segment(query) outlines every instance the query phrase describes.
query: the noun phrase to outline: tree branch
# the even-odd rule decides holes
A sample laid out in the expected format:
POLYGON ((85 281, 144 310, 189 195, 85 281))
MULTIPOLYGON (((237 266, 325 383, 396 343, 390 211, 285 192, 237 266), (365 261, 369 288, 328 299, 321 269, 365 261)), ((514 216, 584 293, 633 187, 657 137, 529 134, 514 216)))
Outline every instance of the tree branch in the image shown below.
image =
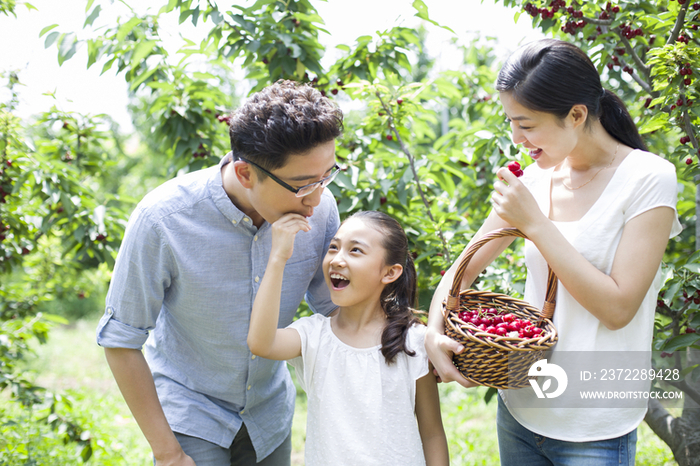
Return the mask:
POLYGON ((673 29, 665 45, 670 45, 676 42, 685 21, 685 18, 690 2, 685 2, 681 7, 673 29))
POLYGON ((394 119, 392 111, 384 101, 378 91, 374 92, 387 114, 389 119, 390 127, 400 146, 403 153, 407 156, 412 173, 417 186, 418 191, 423 202, 426 208, 427 213, 431 221, 435 226, 443 246, 443 257, 448 264, 451 263, 450 255, 448 246, 441 229, 434 218, 430 208, 430 204, 427 199, 422 188, 415 166, 414 158, 404 143, 394 124, 394 119))
POLYGON ((675 431, 676 420, 661 404, 657 399, 649 399, 647 412, 644 419, 647 424, 661 440, 668 445, 673 452, 676 440, 675 431))
MULTIPOLYGON (((651 86, 645 81, 636 73, 630 73, 630 75, 645 91, 651 95, 654 95, 654 92, 651 86)), ((624 67, 626 66, 631 68, 628 63, 623 60, 625 59, 619 59, 620 64, 624 67)))
POLYGON ((611 26, 613 23, 612 19, 604 20, 596 18, 591 18, 583 16, 582 20, 588 23, 593 24, 599 26, 611 26))
POLYGON ((636 65, 638 69, 643 72, 645 76, 647 81, 649 81, 651 68, 646 65, 641 59, 636 52, 627 38, 623 36, 621 31, 617 28, 616 33, 620 38, 627 52, 632 58, 636 65))

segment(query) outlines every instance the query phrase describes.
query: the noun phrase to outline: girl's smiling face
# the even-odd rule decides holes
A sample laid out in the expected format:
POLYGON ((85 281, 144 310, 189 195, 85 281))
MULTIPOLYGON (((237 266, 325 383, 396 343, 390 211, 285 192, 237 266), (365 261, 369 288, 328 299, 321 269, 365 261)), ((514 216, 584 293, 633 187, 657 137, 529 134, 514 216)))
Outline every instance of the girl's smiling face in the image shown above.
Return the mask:
POLYGON ((323 262, 323 269, 326 282, 330 290, 332 301, 337 305, 342 307, 378 303, 385 285, 392 282, 401 275, 402 267, 398 265, 385 265, 386 251, 382 245, 383 237, 381 232, 359 218, 350 218, 343 223, 332 240, 323 262))
POLYGON ((561 120, 553 114, 531 110, 518 103, 510 92, 500 92, 501 103, 512 130, 512 139, 515 144, 519 144, 528 149, 530 157, 537 162, 539 167, 545 169, 553 167, 562 162, 575 149, 578 138, 577 134, 574 130, 571 114, 561 120))

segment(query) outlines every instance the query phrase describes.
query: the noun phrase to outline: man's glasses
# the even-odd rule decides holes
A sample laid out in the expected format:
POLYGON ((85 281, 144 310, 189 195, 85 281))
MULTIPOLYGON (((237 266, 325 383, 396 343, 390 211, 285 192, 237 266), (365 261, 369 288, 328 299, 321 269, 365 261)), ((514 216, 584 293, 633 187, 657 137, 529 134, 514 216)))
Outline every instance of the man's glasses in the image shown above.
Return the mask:
POLYGON ((238 156, 237 158, 254 166, 263 172, 281 186, 292 192, 298 197, 303 197, 308 195, 315 191, 319 187, 324 188, 331 183, 340 171, 340 167, 336 164, 334 165, 330 174, 326 177, 316 182, 297 188, 291 186, 283 181, 261 166, 247 159, 238 156))

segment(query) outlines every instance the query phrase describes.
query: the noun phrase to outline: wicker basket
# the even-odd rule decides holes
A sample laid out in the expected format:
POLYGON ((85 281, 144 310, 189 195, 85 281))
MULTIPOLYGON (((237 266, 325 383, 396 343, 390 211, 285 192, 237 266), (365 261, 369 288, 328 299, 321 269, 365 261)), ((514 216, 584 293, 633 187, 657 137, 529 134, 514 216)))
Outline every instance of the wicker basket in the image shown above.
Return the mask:
POLYGON ((445 323, 445 334, 463 345, 466 349, 460 354, 454 355, 453 362, 466 379, 478 384, 501 389, 512 389, 530 386, 528 372, 531 365, 544 356, 544 352, 553 346, 557 340, 557 333, 551 321, 554 312, 557 286, 557 279, 550 267, 545 302, 542 311, 523 301, 503 294, 471 289, 459 292, 463 276, 472 257, 485 244, 494 239, 510 236, 526 238, 525 234, 514 228, 506 228, 491 232, 471 245, 457 269, 449 295, 443 304, 443 311, 445 323), (459 313, 464 310, 469 310, 480 307, 493 308, 502 313, 511 313, 521 319, 528 320, 542 329, 542 334, 532 338, 524 338, 508 336, 496 336, 482 331, 470 322, 465 322, 459 318, 459 313))

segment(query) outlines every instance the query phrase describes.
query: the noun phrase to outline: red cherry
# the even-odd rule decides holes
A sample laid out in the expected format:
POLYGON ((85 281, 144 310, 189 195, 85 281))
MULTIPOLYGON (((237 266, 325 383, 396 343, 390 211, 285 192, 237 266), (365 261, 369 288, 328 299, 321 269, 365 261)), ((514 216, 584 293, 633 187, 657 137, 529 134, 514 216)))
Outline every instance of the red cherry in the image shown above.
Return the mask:
POLYGON ((688 334, 696 333, 696 330, 692 328, 687 328, 685 333, 688 334))
POLYGON ((441 276, 444 276, 445 272, 445 270, 441 270, 440 273, 441 276))
POLYGON ((339 89, 335 88, 331 90, 331 92, 333 95, 337 95, 339 91, 337 90, 339 89))
POLYGON ((390 141, 393 140, 393 136, 391 134, 387 134, 389 135, 386 135, 386 139, 390 141))
POLYGON ((685 160, 686 165, 691 165, 693 163, 693 159, 689 157, 685 160))
POLYGON ((397 99, 397 104, 401 105, 403 103, 403 99, 397 99))
POLYGON ((380 197, 380 205, 384 205, 387 202, 387 198, 385 197, 380 197))
POLYGON ((510 171, 513 172, 520 170, 521 168, 520 164, 516 161, 513 161, 509 163, 508 162, 507 166, 510 171))
POLYGON ((686 86, 691 85, 692 81, 691 78, 685 78, 683 81, 686 86))

